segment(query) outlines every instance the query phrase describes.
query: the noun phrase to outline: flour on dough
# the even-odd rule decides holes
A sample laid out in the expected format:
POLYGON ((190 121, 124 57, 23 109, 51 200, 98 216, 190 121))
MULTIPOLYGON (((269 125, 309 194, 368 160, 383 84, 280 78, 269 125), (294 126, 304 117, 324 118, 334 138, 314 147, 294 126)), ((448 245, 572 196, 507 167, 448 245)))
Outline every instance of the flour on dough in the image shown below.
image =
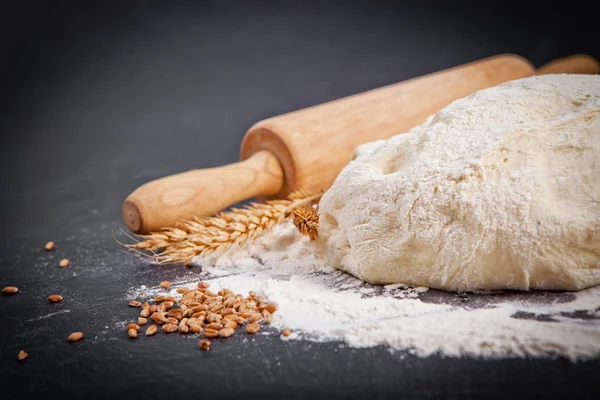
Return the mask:
POLYGON ((354 159, 340 174, 320 203, 320 230, 326 261, 366 281, 379 284, 401 283, 457 291, 488 289, 519 289, 577 290, 600 283, 600 76, 580 75, 547 75, 514 81, 476 93, 453 103, 410 132, 357 147, 354 159))

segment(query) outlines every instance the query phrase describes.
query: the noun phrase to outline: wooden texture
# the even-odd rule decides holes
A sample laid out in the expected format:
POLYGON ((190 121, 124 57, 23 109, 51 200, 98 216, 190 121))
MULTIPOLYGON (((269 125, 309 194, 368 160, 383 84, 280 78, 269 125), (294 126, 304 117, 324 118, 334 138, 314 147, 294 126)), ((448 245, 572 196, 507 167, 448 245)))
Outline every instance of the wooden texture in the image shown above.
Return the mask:
POLYGON ((600 62, 590 55, 578 54, 555 60, 543 66, 538 69, 538 74, 552 74, 559 73, 582 74, 600 74, 600 62))
MULTIPOLYGON (((237 202, 253 197, 282 197, 300 187, 314 192, 327 189, 351 158, 355 148, 360 144, 389 137, 407 131, 455 100, 479 90, 491 87, 510 80, 531 76, 539 73, 528 61, 516 55, 500 55, 421 77, 261 121, 254 125, 246 134, 241 146, 241 159, 245 161, 225 167, 191 171, 144 184, 127 198, 123 207, 123 217, 129 228, 136 233, 144 233, 175 225, 177 221, 213 214, 237 202)), ((539 70, 544 73, 600 73, 600 64, 590 56, 578 55, 555 61, 539 70)))
POLYGON ((143 185, 130 194, 125 201, 122 212, 124 221, 133 232, 142 233, 157 231, 164 227, 174 226, 175 222, 198 215, 212 215, 233 204, 258 195, 273 195, 281 191, 283 184, 283 174, 278 161, 270 152, 260 151, 243 161, 222 167, 200 170, 193 170, 152 181, 143 185))

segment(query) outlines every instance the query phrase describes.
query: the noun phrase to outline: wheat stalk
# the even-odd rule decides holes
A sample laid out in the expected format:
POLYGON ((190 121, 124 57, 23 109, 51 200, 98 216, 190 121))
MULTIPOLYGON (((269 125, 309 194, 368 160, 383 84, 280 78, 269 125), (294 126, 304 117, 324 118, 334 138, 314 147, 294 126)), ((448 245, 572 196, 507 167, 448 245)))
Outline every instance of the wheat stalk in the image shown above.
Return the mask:
POLYGON ((286 200, 274 200, 263 203, 253 203, 240 209, 236 207, 211 217, 197 218, 179 223, 176 227, 164 228, 160 231, 141 236, 144 240, 131 244, 124 245, 131 251, 149 256, 156 262, 160 264, 173 263, 189 263, 193 257, 198 256, 203 257, 213 253, 221 253, 233 246, 239 246, 269 230, 276 224, 288 217, 297 209, 319 199, 323 193, 314 195, 305 190, 299 189, 289 195, 286 200), (151 252, 147 255, 143 251, 151 252))

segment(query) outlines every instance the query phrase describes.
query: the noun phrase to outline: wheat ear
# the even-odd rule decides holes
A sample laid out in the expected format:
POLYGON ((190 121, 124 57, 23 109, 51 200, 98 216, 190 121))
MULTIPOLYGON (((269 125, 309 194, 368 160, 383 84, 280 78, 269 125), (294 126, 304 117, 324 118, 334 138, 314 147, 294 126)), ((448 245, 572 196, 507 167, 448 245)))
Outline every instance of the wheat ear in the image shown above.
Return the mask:
POLYGON ((145 239, 137 243, 125 245, 132 251, 149 251, 156 262, 160 264, 173 263, 189 263, 193 257, 198 256, 202 257, 214 253, 221 253, 233 246, 239 246, 269 230, 276 224, 288 217, 298 208, 312 203, 321 197, 322 193, 313 195, 307 191, 300 189, 290 194, 286 200, 274 200, 263 203, 253 203, 243 208, 232 208, 228 211, 222 212, 212 217, 197 218, 179 223, 176 227, 165 228, 161 231, 140 236, 145 239))

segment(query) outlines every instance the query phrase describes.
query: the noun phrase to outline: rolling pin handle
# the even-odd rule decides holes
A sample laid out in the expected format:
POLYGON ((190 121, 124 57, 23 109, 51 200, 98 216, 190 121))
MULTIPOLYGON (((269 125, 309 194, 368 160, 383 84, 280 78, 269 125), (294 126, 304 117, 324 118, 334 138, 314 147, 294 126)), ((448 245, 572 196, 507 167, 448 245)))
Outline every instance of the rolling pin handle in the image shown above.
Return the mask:
POLYGON ((212 215, 238 202, 261 195, 273 195, 281 191, 284 181, 283 171, 277 158, 268 151, 260 151, 244 161, 217 168, 190 171, 149 182, 140 187, 128 196, 123 205, 122 216, 130 231, 140 234, 158 231, 164 227, 172 226, 174 221, 188 220, 194 216, 212 215))

